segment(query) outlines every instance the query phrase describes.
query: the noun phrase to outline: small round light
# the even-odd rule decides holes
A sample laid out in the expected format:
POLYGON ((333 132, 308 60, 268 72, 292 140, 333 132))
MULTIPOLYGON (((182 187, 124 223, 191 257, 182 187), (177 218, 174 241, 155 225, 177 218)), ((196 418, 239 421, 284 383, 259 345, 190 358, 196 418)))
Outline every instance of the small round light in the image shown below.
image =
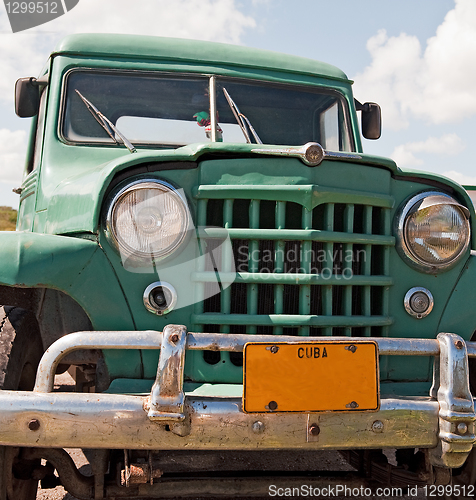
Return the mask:
POLYGON ((427 271, 432 272, 450 267, 467 250, 470 238, 469 211, 450 196, 439 192, 426 192, 413 197, 405 206, 400 216, 398 225, 399 243, 406 257, 419 267, 423 267, 427 271))
POLYGON ((428 289, 421 287, 412 287, 406 294, 404 298, 404 306, 407 313, 416 318, 421 319, 427 316, 432 311, 434 304, 434 300, 432 294, 428 289))
POLYGON ((178 191, 166 182, 155 179, 141 179, 128 184, 118 191, 110 202, 106 217, 106 234, 110 240, 119 251, 123 257, 146 261, 163 259, 175 251, 185 239, 189 224, 189 212, 185 201, 178 191))
POLYGON ((166 282, 159 282, 161 281, 150 284, 145 290, 143 296, 143 301, 145 306, 148 311, 158 315, 163 315, 169 313, 175 306, 177 302, 177 294, 175 288, 170 284, 166 282))

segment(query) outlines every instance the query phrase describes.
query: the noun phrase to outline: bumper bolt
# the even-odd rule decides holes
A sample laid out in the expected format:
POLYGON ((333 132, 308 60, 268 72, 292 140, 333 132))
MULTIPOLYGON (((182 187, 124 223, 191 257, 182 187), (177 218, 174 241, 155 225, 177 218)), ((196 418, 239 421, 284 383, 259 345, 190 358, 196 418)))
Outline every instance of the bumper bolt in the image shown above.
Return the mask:
POLYGON ((170 340, 172 343, 176 343, 179 339, 179 338, 178 334, 174 334, 170 336, 170 340))
POLYGON ((457 426, 457 432, 462 435, 466 433, 468 431, 468 427, 466 423, 462 422, 460 422, 457 426))
POLYGON ((458 349, 462 349, 464 345, 462 341, 461 340, 457 340, 455 343, 455 347, 458 349))
POLYGON ((268 409, 272 411, 276 410, 278 407, 278 405, 276 401, 270 401, 268 404, 268 409))
POLYGON ((377 420, 373 422, 372 427, 372 431, 376 433, 380 433, 383 432, 384 428, 384 425, 382 421, 378 420, 377 420))
POLYGON ((40 427, 40 422, 36 419, 32 419, 28 424, 28 428, 33 431, 37 431, 40 427))
POLYGON ((274 354, 278 352, 279 348, 278 346, 274 345, 270 348, 270 352, 274 354))
POLYGON ((264 431, 265 427, 264 423, 260 421, 257 421, 252 424, 252 431, 257 434, 258 434, 264 431))
POLYGON ((314 423, 309 427, 309 433, 310 435, 315 437, 319 435, 320 433, 320 429, 318 425, 314 423))

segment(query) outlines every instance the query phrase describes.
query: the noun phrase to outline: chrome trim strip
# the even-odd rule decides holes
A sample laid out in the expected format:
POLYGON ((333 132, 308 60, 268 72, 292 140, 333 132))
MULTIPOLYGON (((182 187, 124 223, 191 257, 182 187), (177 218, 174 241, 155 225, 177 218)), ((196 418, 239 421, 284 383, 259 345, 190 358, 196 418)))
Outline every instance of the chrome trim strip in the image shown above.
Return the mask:
POLYGON ((304 163, 309 166, 318 166, 324 159, 363 159, 360 155, 354 153, 342 152, 336 152, 324 150, 320 144, 313 142, 309 142, 302 146, 281 147, 275 148, 252 149, 251 153, 271 155, 294 157, 299 158, 304 163))

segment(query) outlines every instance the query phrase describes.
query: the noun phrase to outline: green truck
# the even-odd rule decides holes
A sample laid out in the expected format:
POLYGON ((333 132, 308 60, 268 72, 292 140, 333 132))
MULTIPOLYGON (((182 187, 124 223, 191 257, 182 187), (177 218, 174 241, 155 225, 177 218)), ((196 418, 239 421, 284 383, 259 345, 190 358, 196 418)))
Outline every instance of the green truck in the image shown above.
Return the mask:
POLYGON ((236 46, 150 37, 94 34, 69 36, 60 43, 37 78, 19 78, 15 90, 17 115, 33 118, 15 231, 1 234, 0 292, 2 308, 0 348, 0 500, 35 499, 39 480, 44 489, 59 484, 79 499, 269 495, 306 480, 317 486, 377 484, 442 488, 451 496, 472 496, 476 469, 473 451, 475 414, 470 380, 474 375, 476 308, 470 305, 476 277, 475 211, 467 193, 460 185, 440 176, 398 168, 392 160, 363 154, 361 138, 378 139, 381 127, 380 106, 354 100, 350 80, 336 67, 310 60, 236 46), (352 467, 341 475, 319 471, 319 458, 324 450, 338 450, 352 467), (64 448, 84 449, 93 475, 80 472, 64 448), (55 391, 55 376, 69 370, 77 382, 70 392, 55 391), (296 465, 303 456, 313 465, 296 465))

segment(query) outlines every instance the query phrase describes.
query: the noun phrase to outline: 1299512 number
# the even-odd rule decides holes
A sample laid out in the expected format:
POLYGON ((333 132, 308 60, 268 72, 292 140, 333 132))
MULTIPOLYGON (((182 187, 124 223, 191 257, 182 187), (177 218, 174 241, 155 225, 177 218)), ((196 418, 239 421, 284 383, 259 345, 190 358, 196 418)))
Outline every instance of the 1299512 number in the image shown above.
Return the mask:
POLYGON ((33 14, 59 14, 58 7, 58 2, 52 1, 53 2, 43 1, 32 1, 28 2, 11 2, 5 3, 6 9, 8 14, 24 14, 28 13, 33 14))
POLYGON ((462 497, 474 497, 475 491, 475 485, 428 485, 423 487, 423 491, 425 496, 430 497, 434 497, 453 496, 457 498, 462 497))

